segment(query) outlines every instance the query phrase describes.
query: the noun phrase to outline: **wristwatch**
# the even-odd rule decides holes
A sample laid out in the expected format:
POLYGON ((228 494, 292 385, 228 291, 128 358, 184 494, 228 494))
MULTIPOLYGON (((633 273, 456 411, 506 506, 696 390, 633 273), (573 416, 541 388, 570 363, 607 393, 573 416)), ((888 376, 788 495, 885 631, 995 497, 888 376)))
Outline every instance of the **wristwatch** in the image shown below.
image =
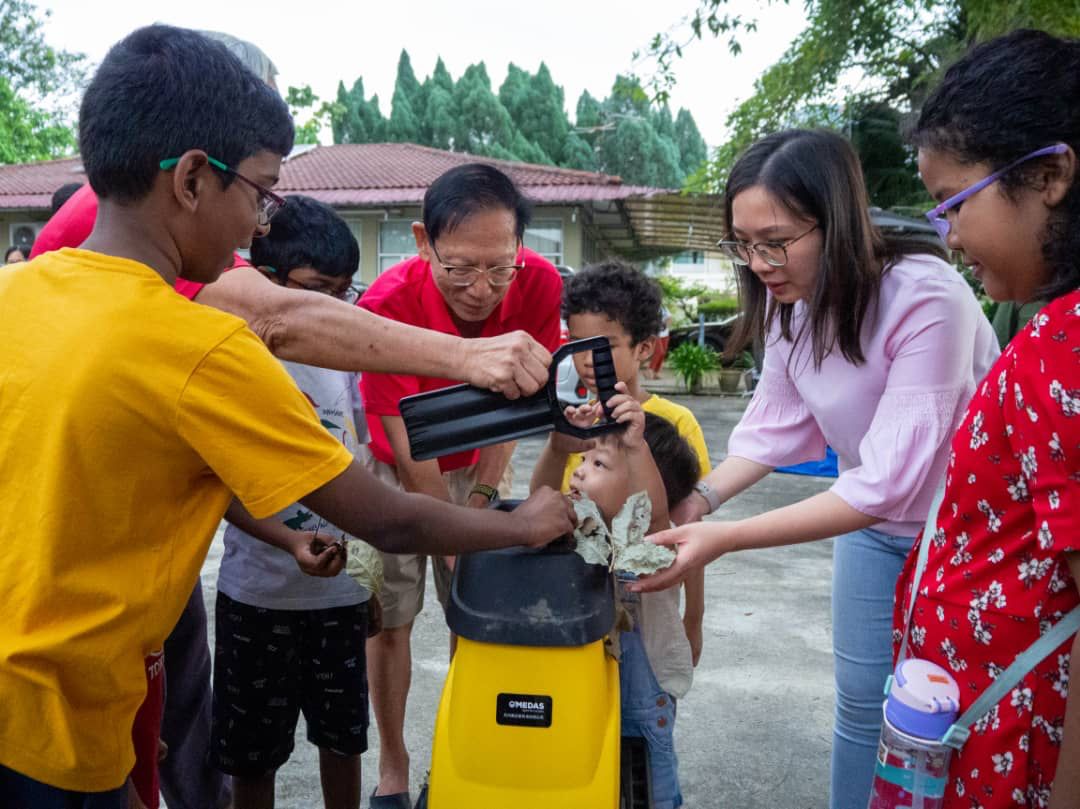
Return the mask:
POLYGON ((470 496, 474 494, 479 494, 485 496, 488 500, 490 504, 494 504, 498 502, 499 498, 499 494, 496 488, 486 484, 478 483, 473 486, 470 492, 470 496))
POLYGON ((702 480, 695 484, 694 490, 704 498, 708 505, 708 513, 712 513, 718 509, 722 503, 720 495, 702 480))

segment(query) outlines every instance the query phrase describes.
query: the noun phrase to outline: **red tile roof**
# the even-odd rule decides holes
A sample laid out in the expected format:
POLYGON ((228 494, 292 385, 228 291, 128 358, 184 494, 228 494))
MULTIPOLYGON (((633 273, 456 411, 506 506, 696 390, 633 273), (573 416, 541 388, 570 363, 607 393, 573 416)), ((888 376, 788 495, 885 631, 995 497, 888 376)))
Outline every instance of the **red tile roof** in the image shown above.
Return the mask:
MULTIPOLYGON (((362 207, 420 203, 427 187, 442 173, 463 163, 480 161, 494 165, 506 172, 529 198, 538 203, 568 203, 650 196, 664 190, 647 187, 624 185, 619 177, 597 173, 485 158, 410 144, 384 143, 322 146, 295 155, 283 165, 281 179, 275 190, 285 193, 303 193, 338 207, 362 207)), ((85 180, 78 157, 40 163, 0 167, 0 209, 32 208, 47 209, 53 192, 65 183, 85 180)))
POLYGON ((86 177, 82 170, 82 163, 77 157, 29 164, 0 166, 0 209, 49 209, 52 195, 59 187, 72 182, 86 182, 86 177))

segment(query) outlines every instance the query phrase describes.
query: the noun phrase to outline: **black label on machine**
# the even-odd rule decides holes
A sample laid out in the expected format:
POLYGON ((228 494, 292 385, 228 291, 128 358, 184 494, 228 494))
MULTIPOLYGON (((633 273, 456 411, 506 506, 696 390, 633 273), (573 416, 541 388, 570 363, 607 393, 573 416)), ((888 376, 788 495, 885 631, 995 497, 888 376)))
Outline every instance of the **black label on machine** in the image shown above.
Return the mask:
POLYGON ((497 698, 496 723, 502 725, 550 728, 552 721, 552 698, 546 695, 499 693, 497 698))

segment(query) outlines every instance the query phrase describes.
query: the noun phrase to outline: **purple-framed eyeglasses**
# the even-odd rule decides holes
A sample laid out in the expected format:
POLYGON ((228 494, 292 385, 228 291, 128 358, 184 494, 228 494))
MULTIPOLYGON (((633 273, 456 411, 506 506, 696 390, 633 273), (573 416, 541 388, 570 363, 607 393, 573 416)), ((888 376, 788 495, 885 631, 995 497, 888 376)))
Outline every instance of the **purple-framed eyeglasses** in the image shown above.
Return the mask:
POLYGON ((950 229, 950 223, 947 217, 947 212, 987 186, 998 180, 1010 170, 1023 163, 1036 158, 1056 154, 1065 153, 1069 147, 1062 142, 1054 145, 1042 148, 1020 158, 949 198, 925 214, 928 220, 933 225, 943 242, 947 239, 950 229))

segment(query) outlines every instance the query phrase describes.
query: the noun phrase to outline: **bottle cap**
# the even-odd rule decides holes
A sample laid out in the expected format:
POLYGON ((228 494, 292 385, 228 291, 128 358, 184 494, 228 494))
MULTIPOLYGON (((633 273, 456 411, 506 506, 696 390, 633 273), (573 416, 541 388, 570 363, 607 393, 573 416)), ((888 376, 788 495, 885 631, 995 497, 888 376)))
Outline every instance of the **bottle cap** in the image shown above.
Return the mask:
POLYGON ((959 712, 959 689, 955 680, 945 669, 929 661, 911 658, 897 665, 885 705, 885 717, 894 728, 908 735, 923 739, 940 739, 954 722, 959 712))

